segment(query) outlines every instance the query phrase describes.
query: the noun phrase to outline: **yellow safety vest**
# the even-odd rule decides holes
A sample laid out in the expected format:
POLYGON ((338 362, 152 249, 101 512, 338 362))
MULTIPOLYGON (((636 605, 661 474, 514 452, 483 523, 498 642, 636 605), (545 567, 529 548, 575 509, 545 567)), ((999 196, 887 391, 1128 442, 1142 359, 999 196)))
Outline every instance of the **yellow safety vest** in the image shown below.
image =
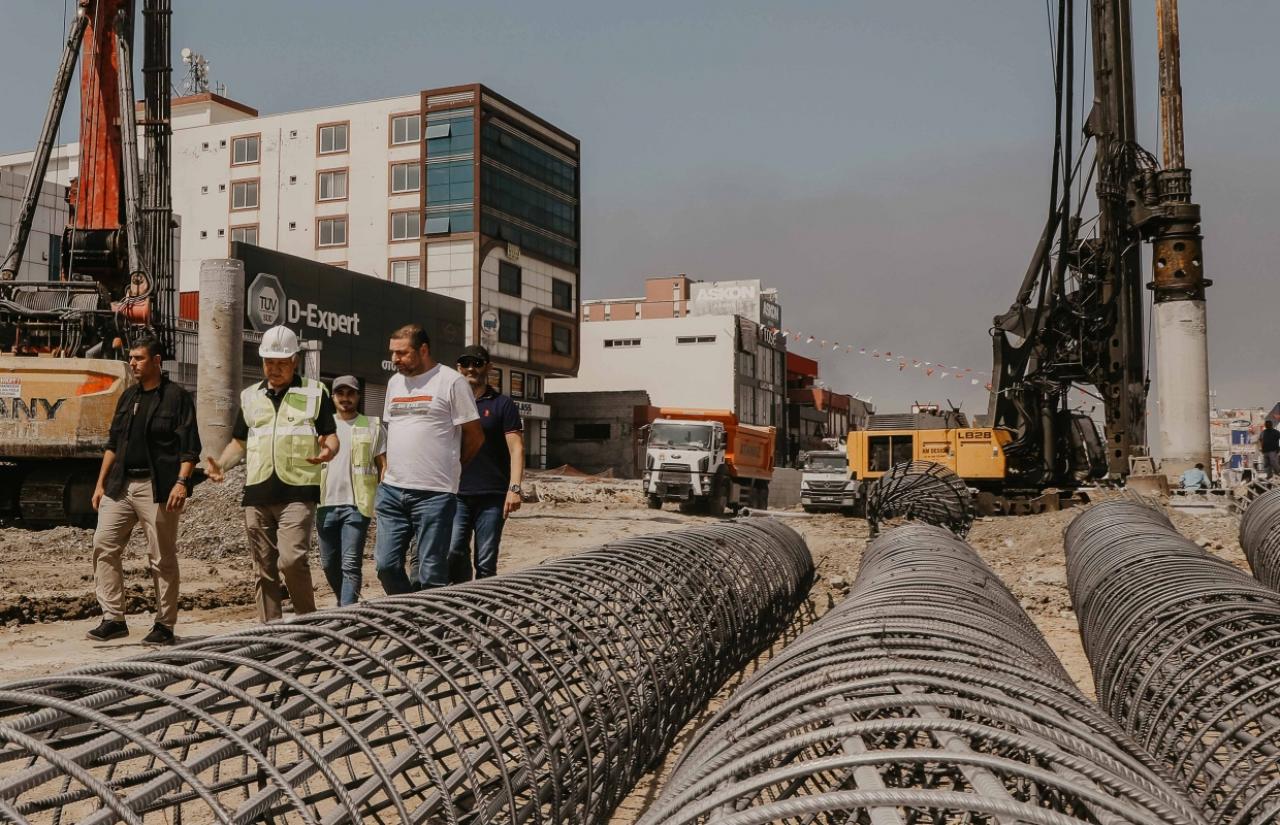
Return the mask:
POLYGON ((266 482, 274 473, 283 483, 294 486, 319 485, 323 466, 308 463, 306 459, 315 457, 319 451, 315 426, 323 396, 328 391, 320 382, 303 377, 301 385, 289 387, 277 409, 268 395, 265 383, 246 388, 241 395, 241 406, 248 428, 248 438, 246 443, 247 485, 266 482))
MULTIPOLYGON (((373 518, 373 505, 379 478, 375 460, 374 450, 380 426, 380 419, 359 414, 353 421, 351 435, 352 442, 349 448, 351 456, 350 464, 351 482, 355 504, 360 513, 367 518, 373 518)), ((324 464, 321 478, 321 506, 326 506, 324 500, 329 464, 324 464)))

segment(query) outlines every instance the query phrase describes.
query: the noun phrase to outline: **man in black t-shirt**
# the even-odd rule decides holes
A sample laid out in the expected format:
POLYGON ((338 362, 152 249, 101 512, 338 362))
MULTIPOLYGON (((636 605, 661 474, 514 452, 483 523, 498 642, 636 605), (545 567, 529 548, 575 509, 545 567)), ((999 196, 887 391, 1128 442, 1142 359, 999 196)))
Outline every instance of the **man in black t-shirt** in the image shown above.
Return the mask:
POLYGON ((333 459, 338 451, 334 404, 324 384, 297 374, 297 355, 300 349, 296 334, 280 325, 265 332, 259 350, 266 380, 244 389, 231 440, 219 458, 208 457, 209 479, 221 483, 226 470, 244 457, 247 462, 246 481, 242 500, 248 540, 256 569, 256 594, 259 620, 267 622, 282 618, 282 578, 298 616, 316 610, 308 559, 315 513, 320 497, 321 464, 333 459))
POLYGON ((178 612, 179 572, 176 547, 179 518, 189 492, 192 472, 201 450, 192 396, 183 388, 169 381, 161 371, 162 358, 160 342, 150 337, 137 340, 128 352, 128 363, 136 383, 122 393, 114 413, 92 503, 99 516, 94 536, 94 573, 96 594, 104 615, 101 624, 87 633, 95 642, 127 637, 121 557, 137 523, 143 523, 148 546, 148 560, 156 591, 156 615, 152 630, 143 640, 144 644, 172 645, 178 612))
POLYGON ((474 578, 479 579, 495 576, 499 547, 506 518, 522 505, 521 484, 524 466, 523 428, 519 413, 512 399, 492 388, 488 382, 490 363, 488 350, 481 346, 468 346, 457 360, 457 368, 467 380, 474 395, 485 440, 476 456, 462 468, 450 550, 450 581, 455 584, 471 580, 474 566, 474 578))
POLYGON ((1273 420, 1266 420, 1258 441, 1263 461, 1263 468, 1267 473, 1268 478, 1273 478, 1280 470, 1280 431, 1275 430, 1273 420))

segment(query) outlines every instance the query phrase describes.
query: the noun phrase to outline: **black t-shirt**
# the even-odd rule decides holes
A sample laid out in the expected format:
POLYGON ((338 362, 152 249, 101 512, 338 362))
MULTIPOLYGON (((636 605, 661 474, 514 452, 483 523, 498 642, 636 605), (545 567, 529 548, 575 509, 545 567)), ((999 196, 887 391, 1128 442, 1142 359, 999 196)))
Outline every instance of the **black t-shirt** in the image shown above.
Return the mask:
POLYGON ((147 423, 158 397, 158 386, 150 390, 140 390, 132 407, 129 433, 124 458, 125 470, 150 469, 148 453, 147 423))
POLYGON ((510 397, 499 393, 489 387, 476 401, 484 436, 483 446, 471 461, 462 470, 459 489, 460 495, 488 495, 505 494, 509 488, 511 467, 510 453, 506 440, 507 433, 523 431, 522 422, 516 405, 510 397))
POLYGON ((1274 429, 1264 429, 1261 434, 1260 440, 1261 452, 1275 452, 1280 451, 1280 430, 1274 429))
MULTIPOLYGON (((320 503, 320 485, 290 485, 285 483, 273 472, 271 477, 260 483, 245 486, 241 504, 245 507, 295 503, 320 503)), ((335 413, 336 408, 328 392, 324 392, 322 396, 315 424, 316 433, 322 436, 336 433, 335 413)), ((233 429, 232 438, 243 442, 248 440, 248 425, 241 408, 233 429)), ((265 388, 277 411, 287 390, 277 392, 271 389, 264 380, 259 386, 265 388)), ((302 387, 302 378, 296 374, 290 387, 302 387)))

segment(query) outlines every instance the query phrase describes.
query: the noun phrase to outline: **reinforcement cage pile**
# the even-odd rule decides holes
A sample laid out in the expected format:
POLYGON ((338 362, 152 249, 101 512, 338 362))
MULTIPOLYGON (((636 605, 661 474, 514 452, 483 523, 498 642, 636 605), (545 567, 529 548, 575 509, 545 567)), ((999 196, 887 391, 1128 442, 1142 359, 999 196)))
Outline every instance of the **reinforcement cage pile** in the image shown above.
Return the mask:
POLYGON ((1078 691, 1020 604, 973 549, 941 528, 909 524, 887 532, 867 548, 857 580, 847 598, 769 662, 696 735, 641 825, 804 823, 868 823, 875 825, 1034 823, 1201 823, 1201 817, 1168 782, 1153 760, 1078 691))
POLYGON ((726 680, 780 633, 807 592, 814 568, 800 536, 775 522, 755 519, 621 541, 484 582, 365 603, 52 677, 0 688, 0 822, 259 822, 602 823, 643 772, 667 752, 676 734, 726 680))

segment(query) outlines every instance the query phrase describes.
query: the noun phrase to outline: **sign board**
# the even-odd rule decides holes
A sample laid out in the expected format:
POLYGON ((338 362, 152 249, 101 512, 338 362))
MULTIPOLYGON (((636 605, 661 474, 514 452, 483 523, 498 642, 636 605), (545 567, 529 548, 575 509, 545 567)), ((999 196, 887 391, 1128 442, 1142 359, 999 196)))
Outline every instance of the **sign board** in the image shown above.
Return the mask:
POLYGON ((4 376, 0 378, 0 398, 21 398, 21 378, 16 376, 4 376))
POLYGON ((255 342, 267 328, 283 322, 304 340, 318 343, 321 375, 328 377, 349 374, 376 384, 385 384, 390 367, 387 347, 392 332, 410 322, 421 324, 430 337, 432 357, 443 363, 452 364, 466 342, 465 302, 417 288, 238 242, 232 245, 232 255, 245 263, 246 300, 245 363, 258 363, 255 342))
POLYGON ((781 310, 774 292, 763 290, 759 279, 749 280, 710 282, 697 282, 690 285, 690 315, 700 316, 719 315, 737 315, 747 318, 756 323, 775 328, 781 325, 781 310))
POLYGON ((520 400, 516 400, 515 404, 521 416, 525 418, 544 419, 550 419, 550 406, 547 404, 536 403, 520 400))

